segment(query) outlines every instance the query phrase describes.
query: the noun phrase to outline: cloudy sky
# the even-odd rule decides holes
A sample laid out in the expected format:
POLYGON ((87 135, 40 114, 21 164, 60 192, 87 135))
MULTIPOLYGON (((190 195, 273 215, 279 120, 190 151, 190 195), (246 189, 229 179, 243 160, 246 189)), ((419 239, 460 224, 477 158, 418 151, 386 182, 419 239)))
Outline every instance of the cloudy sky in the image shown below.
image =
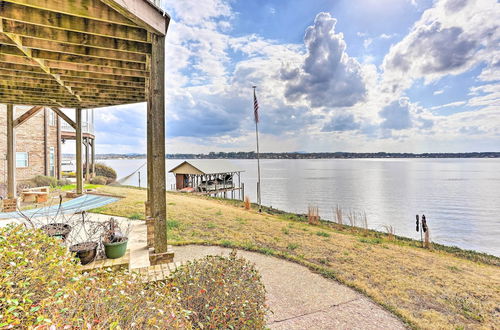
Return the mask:
MULTIPOLYGON (((255 127, 253 121, 252 85, 256 84, 260 108, 261 151, 270 152, 298 151, 409 152, 441 152, 500 151, 500 5, 494 0, 298 0, 165 0, 165 8, 172 18, 167 40, 167 153, 223 151, 250 151, 255 149, 255 127)), ((145 153, 145 103, 96 110, 98 153, 145 153)))

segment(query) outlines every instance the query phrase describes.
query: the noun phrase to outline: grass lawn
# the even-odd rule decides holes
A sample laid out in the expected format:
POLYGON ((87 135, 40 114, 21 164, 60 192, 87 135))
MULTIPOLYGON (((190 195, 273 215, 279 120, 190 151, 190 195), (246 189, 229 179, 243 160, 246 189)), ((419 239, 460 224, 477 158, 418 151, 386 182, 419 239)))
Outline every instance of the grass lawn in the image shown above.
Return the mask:
MULTIPOLYGON (((327 277, 335 279, 365 294, 395 314, 412 327, 435 329, 500 328, 500 258, 454 248, 437 246, 431 251, 420 248, 418 242, 363 229, 324 223, 313 227, 298 217, 290 214, 260 214, 254 210, 246 211, 241 202, 225 201, 184 194, 167 193, 169 244, 178 245, 193 243, 219 245, 255 251, 295 261, 327 277)), ((95 210, 100 213, 137 218, 143 218, 146 190, 106 186, 98 190, 126 197, 117 202, 95 210)))

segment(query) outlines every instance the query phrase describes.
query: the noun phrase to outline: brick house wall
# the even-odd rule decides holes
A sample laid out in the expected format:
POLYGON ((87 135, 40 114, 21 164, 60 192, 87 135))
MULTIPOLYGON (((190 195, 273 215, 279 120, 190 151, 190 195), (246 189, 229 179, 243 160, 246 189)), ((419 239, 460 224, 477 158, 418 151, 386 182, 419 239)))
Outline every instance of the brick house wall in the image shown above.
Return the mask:
MULTIPOLYGON (((51 115, 52 109, 42 110, 15 129, 16 141, 16 152, 28 152, 28 167, 24 168, 16 168, 16 179, 18 183, 32 178, 37 175, 49 175, 49 151, 51 147, 54 148, 54 176, 57 176, 58 166, 59 161, 57 157, 59 144, 58 138, 57 117, 55 114, 51 115), (46 149, 44 143, 45 129, 47 125, 47 144, 46 149)), ((6 184, 7 180, 7 162, 6 158, 7 154, 7 131, 6 133, 7 111, 5 105, 0 104, 0 184, 6 184)), ((14 120, 31 108, 26 106, 14 106, 14 120)))

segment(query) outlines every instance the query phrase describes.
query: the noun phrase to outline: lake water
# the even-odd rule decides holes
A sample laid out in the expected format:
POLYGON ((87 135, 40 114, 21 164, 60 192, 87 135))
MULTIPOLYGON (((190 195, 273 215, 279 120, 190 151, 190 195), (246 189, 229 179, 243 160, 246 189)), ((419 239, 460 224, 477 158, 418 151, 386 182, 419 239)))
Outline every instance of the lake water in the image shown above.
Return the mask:
MULTIPOLYGON (((500 159, 319 159, 317 160, 261 160, 262 204, 295 213, 306 213, 309 205, 319 206, 320 216, 324 219, 332 219, 334 206, 339 205, 345 210, 352 209, 366 212, 369 228, 384 231, 384 225, 392 225, 398 235, 419 239, 420 235, 415 230, 415 214, 425 214, 430 228, 431 241, 486 252, 500 257, 500 159)), ((256 201, 256 187, 257 175, 256 160, 230 160, 245 170, 241 178, 245 185, 245 194, 249 195, 252 201, 256 201)), ((119 177, 127 176, 146 162, 142 159, 136 160, 108 160, 102 161, 116 169, 119 177)), ((138 172, 124 183, 131 185, 138 185, 138 172)), ((183 161, 183 160, 167 160, 167 171, 183 161)), ((146 165, 141 170, 141 187, 146 185, 146 165)), ((167 187, 171 187, 174 182, 173 174, 168 174, 167 187)))

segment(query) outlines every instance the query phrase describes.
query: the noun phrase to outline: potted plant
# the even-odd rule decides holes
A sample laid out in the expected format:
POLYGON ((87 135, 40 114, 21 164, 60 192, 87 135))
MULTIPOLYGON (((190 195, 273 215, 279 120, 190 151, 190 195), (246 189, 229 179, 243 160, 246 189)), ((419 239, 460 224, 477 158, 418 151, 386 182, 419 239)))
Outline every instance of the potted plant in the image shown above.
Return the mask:
POLYGON ((65 242, 68 237, 69 233, 71 232, 72 228, 69 224, 61 223, 48 223, 50 224, 43 225, 40 229, 45 232, 48 236, 61 238, 65 242))
POLYGON ((104 246, 105 254, 107 258, 114 259, 119 258, 125 255, 127 249, 129 225, 125 228, 121 227, 117 220, 110 218, 104 225, 104 231, 103 235, 102 240, 104 246))
POLYGON ((78 216, 75 213, 76 219, 73 219, 74 223, 74 229, 71 235, 69 251, 74 254, 80 261, 83 266, 93 261, 98 257, 99 239, 102 230, 100 222, 87 219, 87 212, 82 212, 78 216))
POLYGON ((90 242, 86 242, 78 243, 73 245, 69 247, 70 252, 75 253, 76 257, 79 258, 80 261, 82 265, 85 265, 93 261, 94 261, 97 256, 97 251, 98 243, 96 242, 88 241, 90 242))

